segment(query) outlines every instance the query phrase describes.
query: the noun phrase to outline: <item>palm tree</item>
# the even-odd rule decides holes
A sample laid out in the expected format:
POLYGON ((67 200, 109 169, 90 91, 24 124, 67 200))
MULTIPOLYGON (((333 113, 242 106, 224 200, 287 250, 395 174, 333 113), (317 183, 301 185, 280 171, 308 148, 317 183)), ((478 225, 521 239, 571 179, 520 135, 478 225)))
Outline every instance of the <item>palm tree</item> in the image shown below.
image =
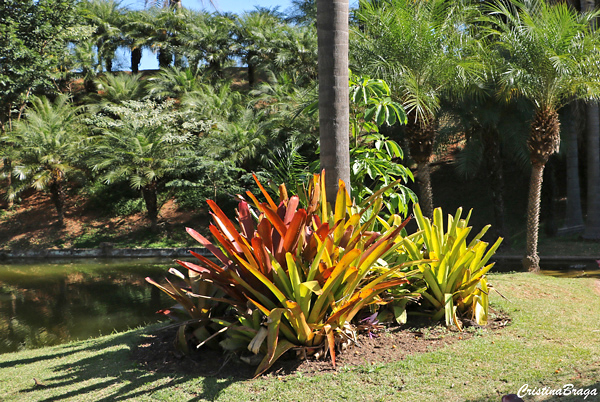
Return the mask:
POLYGON ((97 79, 95 83, 99 91, 95 93, 90 94, 90 100, 89 104, 90 108, 93 112, 107 104, 119 104, 125 101, 136 100, 141 100, 148 96, 147 81, 141 79, 141 74, 134 74, 120 73, 118 74, 106 74, 97 79))
POLYGON ((135 11, 130 11, 126 13, 121 27, 123 38, 123 43, 128 47, 131 52, 131 69, 134 74, 139 72, 139 66, 142 56, 142 52, 144 48, 150 48, 152 44, 149 42, 149 38, 151 38, 154 27, 152 15, 145 10, 137 10, 135 11))
POLYGON ((57 212, 57 222, 60 227, 64 226, 65 185, 71 176, 77 170, 77 161, 82 138, 81 134, 82 130, 78 122, 79 108, 73 106, 68 96, 59 95, 53 103, 45 97, 32 97, 31 106, 26 111, 26 118, 16 123, 13 128, 3 140, 13 144, 14 151, 12 167, 13 175, 36 190, 49 191, 57 212))
POLYGON ((179 38, 181 43, 182 50, 185 54, 188 61, 189 68, 193 71, 205 66, 209 73, 218 77, 222 77, 222 70, 226 63, 233 58, 234 54, 233 34, 234 28, 234 21, 226 16, 221 15, 216 13, 210 14, 206 12, 194 12, 186 10, 186 27, 181 33, 179 38))
POLYGON ((319 91, 320 157, 321 169, 325 170, 326 195, 328 200, 333 201, 337 192, 339 180, 343 180, 349 188, 350 184, 349 125, 349 78, 348 63, 349 41, 348 35, 349 1, 345 0, 332 1, 328 0, 317 0, 318 69, 319 91))
POLYGON ((122 40, 121 33, 121 26, 123 22, 125 9, 121 7, 121 2, 117 0, 89 0, 81 3, 81 6, 84 11, 84 16, 90 26, 96 27, 93 36, 97 50, 98 58, 100 65, 103 60, 107 72, 111 72, 113 68, 113 62, 117 48, 121 45, 122 40))
POLYGON ((257 81, 257 69, 264 68, 274 61, 275 56, 283 46, 283 15, 275 9, 261 8, 257 8, 256 10, 243 13, 237 20, 235 34, 238 47, 238 54, 247 66, 248 80, 250 88, 254 87, 257 81))
POLYGON ((539 271, 539 257, 537 251, 541 190, 544 167, 549 157, 559 149, 560 137, 559 109, 575 97, 597 99, 600 95, 600 68, 596 62, 598 55, 598 36, 591 30, 589 24, 600 12, 579 14, 564 3, 549 5, 540 0, 532 0, 527 2, 495 3, 488 7, 489 16, 483 19, 489 23, 487 30, 493 44, 504 57, 501 83, 504 95, 510 97, 519 95, 531 101, 534 106, 534 115, 528 140, 528 147, 532 166, 529 192, 527 216, 527 253, 523 261, 525 268, 531 271, 539 271))
POLYGON ((419 199, 424 215, 432 216, 434 204, 429 165, 433 152, 436 135, 436 122, 442 95, 455 91, 462 92, 475 85, 466 86, 477 79, 481 65, 469 53, 471 46, 469 30, 473 9, 460 2, 447 2, 443 0, 424 1, 390 0, 386 1, 361 1, 358 13, 359 29, 355 30, 355 66, 353 70, 362 75, 373 75, 390 83, 394 100, 402 104, 409 115, 404 131, 411 157, 417 164, 416 178, 420 192, 419 199))
POLYGON ((153 102, 125 101, 118 106, 108 105, 103 109, 104 117, 99 115, 94 122, 101 135, 96 136, 89 162, 93 170, 101 173, 101 180, 107 184, 126 179, 134 189, 141 191, 153 232, 157 229, 159 208, 158 195, 170 179, 181 177, 186 168, 186 152, 191 144, 193 137, 191 133, 179 129, 182 124, 181 114, 173 113, 173 101, 157 104, 153 102), (116 116, 117 120, 107 116, 116 116))

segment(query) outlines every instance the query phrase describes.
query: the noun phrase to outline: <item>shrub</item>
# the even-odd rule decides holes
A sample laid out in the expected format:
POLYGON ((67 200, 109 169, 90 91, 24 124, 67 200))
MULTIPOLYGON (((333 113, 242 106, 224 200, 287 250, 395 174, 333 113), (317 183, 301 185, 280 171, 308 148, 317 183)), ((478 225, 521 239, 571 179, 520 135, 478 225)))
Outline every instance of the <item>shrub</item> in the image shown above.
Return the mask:
POLYGON ((428 303, 433 319, 438 320, 444 317, 447 327, 454 323, 459 329, 463 328, 458 318, 467 317, 482 325, 487 324, 488 312, 488 296, 489 288, 485 274, 493 267, 494 263, 486 265, 504 239, 500 238, 486 251, 488 243, 481 240, 491 225, 486 226, 467 244, 467 238, 473 227, 467 226, 471 212, 462 220, 462 208, 458 208, 454 216, 448 215, 447 225, 445 229, 441 207, 434 209, 433 225, 429 218, 423 216, 420 207, 417 203, 414 207, 414 212, 420 231, 411 238, 403 238, 400 253, 407 253, 412 260, 426 258, 431 261, 419 267, 428 286, 423 296, 428 303))
POLYGON ((396 265, 389 265, 384 259, 402 245, 398 238, 406 222, 391 225, 382 233, 372 231, 383 204, 379 193, 373 194, 362 209, 353 205, 342 181, 333 208, 326 201, 323 173, 312 177, 305 208, 299 208, 299 196, 288 197, 285 185, 280 186, 280 201, 276 204, 257 179, 258 185, 267 202, 260 202, 251 192, 246 193, 253 206, 246 201, 240 201, 237 211, 238 226, 230 221, 216 203, 208 201, 214 223, 208 227, 215 240, 214 244, 192 229, 187 229, 188 233, 214 254, 220 265, 196 253, 199 264, 177 261, 181 265, 199 274, 199 279, 223 291, 223 297, 194 293, 190 287, 181 291, 173 286, 166 292, 185 307, 195 320, 203 320, 190 297, 231 305, 229 317, 217 316, 207 309, 206 316, 210 322, 222 325, 226 338, 219 344, 229 351, 249 350, 260 357, 256 375, 263 373, 283 354, 292 348, 301 354, 329 355, 335 367, 335 350, 355 338, 355 330, 350 321, 365 307, 374 304, 384 304, 394 300, 392 296, 381 297, 384 291, 406 284, 413 272, 400 271, 423 262, 410 260, 396 265))

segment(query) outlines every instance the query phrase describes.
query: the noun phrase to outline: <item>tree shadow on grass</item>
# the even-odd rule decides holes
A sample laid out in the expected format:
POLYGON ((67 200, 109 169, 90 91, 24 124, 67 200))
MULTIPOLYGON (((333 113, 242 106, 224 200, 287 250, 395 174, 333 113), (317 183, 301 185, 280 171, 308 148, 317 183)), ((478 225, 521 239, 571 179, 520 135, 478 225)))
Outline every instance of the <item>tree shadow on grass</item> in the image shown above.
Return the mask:
POLYGON ((197 392, 188 392, 188 401, 212 400, 233 383, 245 379, 233 377, 196 377, 190 374, 149 371, 140 368, 138 363, 131 359, 132 350, 139 342, 144 330, 140 330, 120 335, 88 344, 68 348, 68 351, 56 353, 54 348, 48 354, 29 359, 17 359, 3 363, 3 367, 10 367, 60 358, 66 358, 68 362, 50 367, 55 376, 37 379, 43 384, 33 385, 29 388, 22 389, 18 392, 31 400, 47 402, 77 397, 83 400, 93 400, 102 402, 140 399, 143 395, 150 395, 159 391, 177 387, 191 380, 201 380, 197 392))

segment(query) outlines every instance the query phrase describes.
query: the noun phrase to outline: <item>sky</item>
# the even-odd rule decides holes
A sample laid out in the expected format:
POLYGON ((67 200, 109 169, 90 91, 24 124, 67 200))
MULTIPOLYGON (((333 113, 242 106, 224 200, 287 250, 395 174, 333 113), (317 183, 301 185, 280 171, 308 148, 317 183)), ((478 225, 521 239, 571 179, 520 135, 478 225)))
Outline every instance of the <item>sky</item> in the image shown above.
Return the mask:
MULTIPOLYGON (((216 7, 217 11, 222 12, 231 12, 239 14, 245 11, 251 11, 257 6, 272 8, 279 6, 279 11, 285 12, 291 5, 291 0, 212 0, 216 7)), ((154 69, 158 69, 158 65, 157 56, 147 49, 145 49, 142 55, 142 59, 140 65, 140 70, 154 69)), ((200 0, 182 0, 183 7, 199 10, 204 8, 208 11, 212 11, 216 8, 212 7, 209 0, 202 1, 200 0)), ((123 55, 118 55, 124 64, 121 68, 129 70, 129 55, 123 51, 123 55)), ((138 1, 137 4, 143 3, 143 1, 138 1)))

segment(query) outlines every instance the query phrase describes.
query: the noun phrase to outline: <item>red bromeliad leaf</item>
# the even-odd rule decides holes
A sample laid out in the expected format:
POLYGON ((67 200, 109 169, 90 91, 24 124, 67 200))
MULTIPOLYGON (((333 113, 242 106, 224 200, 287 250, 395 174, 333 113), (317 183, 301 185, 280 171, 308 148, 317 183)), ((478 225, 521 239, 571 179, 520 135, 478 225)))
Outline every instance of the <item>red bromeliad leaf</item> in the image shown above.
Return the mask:
POLYGON ((253 219, 250 212, 248 204, 246 201, 240 201, 238 208, 238 220, 242 229, 243 234, 247 239, 251 239, 256 231, 253 219))
POLYGON ((189 250, 190 254, 191 254, 206 265, 207 268, 209 268, 218 273, 220 273, 224 271, 222 267, 219 266, 213 262, 209 259, 191 250, 189 250))
POLYGON ((224 255, 222 251, 212 244, 211 242, 194 230, 190 228, 186 228, 187 233, 193 238, 206 248, 219 260, 224 264, 227 265, 231 262, 229 258, 224 255))
POLYGON ((283 221, 285 225, 289 225, 293 218, 294 218, 297 208, 299 204, 299 197, 295 195, 288 200, 287 207, 283 220, 283 221))
POLYGON ((209 230, 215 239, 215 241, 221 245, 228 255, 232 256, 237 254, 241 254, 241 250, 239 250, 227 239, 223 235, 215 225, 211 224, 209 226, 209 230))
POLYGON ((324 329, 325 331, 326 336, 329 350, 332 362, 332 365, 335 370, 336 366, 335 344, 335 340, 334 333, 330 325, 325 325, 324 329))
POLYGON ((283 240, 283 248, 285 252, 295 253, 293 251, 298 242, 301 235, 302 230, 304 229, 307 217, 305 209, 299 209, 294 215, 290 222, 283 240))
POLYGON ((246 191, 247 196, 251 199, 256 207, 260 209, 260 203, 256 197, 255 198, 254 194, 249 191, 246 191))
POLYGON ((261 206, 261 211, 264 213, 266 217, 281 236, 283 238, 285 235, 287 229, 284 223, 277 213, 267 207, 267 205, 263 203, 261 206))
POLYGON ((271 278, 271 273, 272 267, 270 258, 261 238, 256 236, 252 240, 252 245, 255 256, 260 266, 261 272, 267 276, 267 277, 271 278))
POLYGON ((272 210, 277 210, 277 206, 262 185, 255 174, 253 172, 253 177, 259 188, 265 197, 268 203, 272 210))
POLYGON ((213 272, 209 269, 192 263, 179 260, 175 260, 175 262, 189 270, 196 272, 200 274, 209 274, 213 272))
POLYGON ((273 228, 271 224, 268 219, 261 219, 257 227, 257 231, 259 235, 262 240, 265 247, 273 253, 274 252, 273 245, 273 238, 272 240, 273 232, 273 228))
POLYGON ((330 231, 329 224, 327 223, 323 223, 325 224, 320 225, 316 231, 315 232, 315 233, 319 238, 322 241, 324 241, 327 236, 329 235, 330 231))

